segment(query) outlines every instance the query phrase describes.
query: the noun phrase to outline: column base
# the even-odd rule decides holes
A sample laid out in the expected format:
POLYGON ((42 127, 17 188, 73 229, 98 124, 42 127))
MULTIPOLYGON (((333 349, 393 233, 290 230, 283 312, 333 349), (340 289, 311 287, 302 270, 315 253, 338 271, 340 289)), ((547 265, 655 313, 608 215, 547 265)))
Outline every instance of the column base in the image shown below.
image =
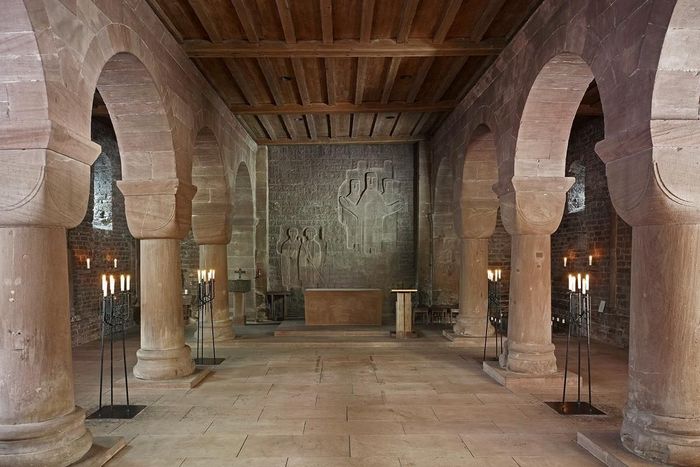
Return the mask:
POLYGON ((486 317, 474 316, 466 316, 464 317, 460 317, 453 327, 453 331, 456 336, 465 337, 485 337, 485 331, 489 337, 495 335, 495 329, 490 323, 486 326, 486 317))
POLYGON ((684 418, 663 416, 637 410, 628 404, 624 410, 624 417, 621 432, 621 440, 623 445, 627 450, 640 457, 652 461, 667 464, 683 466, 695 466, 700 465, 700 418, 684 418))
POLYGON ((528 344, 515 342, 508 340, 505 359, 505 369, 511 372, 532 375, 547 375, 556 373, 557 369, 556 358, 554 354, 555 345, 551 344, 528 344))
MULTIPOLYGON (((233 322, 230 318, 223 320, 215 320, 213 324, 214 334, 214 339, 216 342, 221 341, 231 340, 235 338, 235 332, 233 328, 233 322)), ((205 322, 204 325, 203 339, 205 343, 211 342, 211 330, 209 322, 205 322)), ((195 332, 195 337, 196 339, 196 334, 199 330, 198 328, 195 332)))
POLYGON ((67 466, 81 459, 88 451, 92 444, 92 436, 84 425, 85 415, 83 408, 75 407, 72 413, 42 422, 12 425, 0 425, 0 465, 25 466, 67 466))
POLYGON ((133 373, 136 378, 147 380, 159 380, 172 379, 184 377, 193 373, 195 369, 195 365, 192 358, 190 347, 186 345, 178 349, 158 350, 151 350, 139 349, 137 352, 137 362, 133 369, 133 373))
POLYGON ((577 444, 587 451, 594 457, 607 466, 612 467, 659 467, 658 463, 645 460, 627 451, 621 444, 619 431, 609 430, 605 431, 577 432, 577 444))

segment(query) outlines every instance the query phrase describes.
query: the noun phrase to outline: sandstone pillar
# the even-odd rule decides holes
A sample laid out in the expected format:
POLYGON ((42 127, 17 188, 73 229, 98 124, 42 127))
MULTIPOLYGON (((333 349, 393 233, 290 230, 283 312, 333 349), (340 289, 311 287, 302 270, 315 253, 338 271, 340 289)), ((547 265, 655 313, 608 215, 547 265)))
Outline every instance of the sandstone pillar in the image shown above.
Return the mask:
POLYGON ((3 298, 0 302, 0 435, 0 465, 26 466, 31 465, 68 465, 80 459, 91 446, 92 438, 84 424, 85 415, 83 410, 75 406, 73 379, 69 310, 66 229, 61 227, 1 227, 0 232, 0 291, 3 298))
MULTIPOLYGON (((200 245, 200 268, 207 270, 213 269, 216 271, 215 290, 215 297, 212 308, 214 335, 215 341, 232 339, 236 336, 233 327, 233 322, 230 316, 228 302, 228 284, 227 247, 225 243, 220 245, 200 245)), ((208 323, 205 327, 204 340, 211 339, 211 334, 208 323)), ((210 319, 208 315, 203 318, 207 324, 210 319)))
POLYGON ((192 373, 195 368, 190 349, 185 343, 184 325, 181 313, 182 305, 180 271, 180 258, 179 239, 144 239, 140 241, 141 309, 141 347, 137 352, 138 361, 133 370, 137 378, 149 380, 169 379, 186 376, 192 373))
POLYGON ((485 332, 493 336, 494 330, 492 325, 485 326, 488 308, 488 281, 487 277, 488 265, 488 238, 462 238, 461 243, 461 265, 459 295, 459 315, 458 320, 454 327, 455 334, 473 337, 484 336, 485 332))
POLYGON ((551 337, 551 257, 550 236, 557 229, 562 217, 567 192, 575 180, 562 177, 513 177, 511 181, 512 187, 500 188, 500 195, 503 224, 512 237, 508 332, 507 345, 501 360, 507 370, 523 374, 542 375, 555 373, 557 369, 551 337))
POLYGON ((700 366, 700 347, 698 343, 698 330, 700 326, 700 224, 690 225, 650 225, 633 227, 629 365, 629 392, 621 434, 622 442, 627 449, 645 458, 676 465, 700 465, 700 376, 697 371, 700 366))

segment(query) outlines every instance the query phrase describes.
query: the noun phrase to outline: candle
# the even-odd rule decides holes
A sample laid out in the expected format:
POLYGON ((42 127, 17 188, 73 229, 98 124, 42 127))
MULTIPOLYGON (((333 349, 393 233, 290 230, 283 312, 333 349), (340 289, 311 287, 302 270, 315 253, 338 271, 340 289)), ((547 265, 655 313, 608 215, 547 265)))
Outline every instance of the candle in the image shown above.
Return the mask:
POLYGON ((215 278, 215 271, 213 268, 211 271, 211 277, 213 281, 215 278))
POLYGON ((188 289, 185 289, 184 292, 185 295, 188 295, 188 289))
POLYGON ((120 276, 120 290, 122 293, 125 289, 125 276, 126 275, 122 274, 120 276))
POLYGON ((115 292, 115 279, 113 275, 110 275, 109 278, 109 284, 110 292, 113 296, 115 292))
POLYGON ((580 290, 582 286, 582 278, 581 273, 578 273, 577 278, 577 289, 579 289, 580 290))
POLYGON ((117 258, 116 257, 113 261, 114 266, 115 270, 117 268, 117 264, 118 264, 117 258))
POLYGON ((501 270, 499 269, 497 269, 497 280, 500 280, 502 276, 501 275, 501 270))
POLYGON ((587 291, 591 290, 590 289, 590 281, 589 274, 586 274, 585 278, 586 290, 587 291))
POLYGON ((102 277, 102 285, 103 297, 106 297, 107 295, 107 279, 105 274, 103 274, 102 277))
POLYGON ((589 255, 589 266, 592 266, 593 260, 593 256, 591 255, 589 255))
POLYGON ((131 279, 129 274, 127 274, 126 277, 126 290, 129 291, 130 291, 130 285, 131 279))
POLYGON ((88 257, 86 260, 86 267, 89 271, 90 268, 90 265, 91 259, 88 257))
POLYGON ((568 259, 569 258, 565 257, 563 259, 565 269, 567 267, 567 263, 568 259))
POLYGON ((198 282, 201 282, 202 280, 202 271, 198 269, 197 272, 198 282))

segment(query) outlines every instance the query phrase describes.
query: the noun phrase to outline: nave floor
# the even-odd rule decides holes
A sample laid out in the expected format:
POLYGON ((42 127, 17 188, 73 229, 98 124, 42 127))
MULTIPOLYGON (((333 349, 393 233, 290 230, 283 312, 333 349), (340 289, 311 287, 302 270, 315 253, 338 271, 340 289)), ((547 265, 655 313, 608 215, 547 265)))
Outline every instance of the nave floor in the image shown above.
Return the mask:
MULTIPOLYGON (((602 465, 575 444, 576 431, 619 428, 626 391, 626 351, 596 344, 594 357, 594 403, 612 415, 608 417, 561 417, 541 402, 561 398, 560 389, 544 394, 512 393, 483 374, 477 361, 482 349, 477 343, 473 348, 455 347, 432 330, 422 339, 399 341, 387 338, 319 339, 280 338, 261 334, 266 328, 249 326, 238 340, 217 346, 217 354, 227 358, 202 384, 192 390, 131 389, 132 403, 149 405, 146 410, 130 421, 87 421, 93 435, 124 435, 129 445, 107 466, 263 466, 267 467, 400 466, 568 467, 602 465)), ((74 349, 77 404, 91 411, 97 406, 99 349, 96 342, 74 349)), ((129 364, 133 366, 139 337, 135 335, 128 340, 129 364)), ((122 403, 123 391, 115 391, 115 403, 122 403)))

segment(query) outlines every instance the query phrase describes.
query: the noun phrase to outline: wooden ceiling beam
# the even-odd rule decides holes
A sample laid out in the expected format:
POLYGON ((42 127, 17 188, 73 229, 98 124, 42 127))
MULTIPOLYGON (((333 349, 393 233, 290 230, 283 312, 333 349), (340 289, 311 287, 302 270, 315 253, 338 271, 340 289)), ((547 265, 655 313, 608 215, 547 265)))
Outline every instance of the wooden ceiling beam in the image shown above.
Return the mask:
POLYGON ((443 76, 439 84, 432 94, 431 99, 432 102, 438 102, 450 87, 459 73, 466 63, 469 57, 460 57, 453 60, 447 72, 443 76))
POLYGON ((225 64, 243 95, 247 102, 252 106, 257 106, 258 103, 255 92, 252 85, 252 81, 248 78, 238 62, 234 60, 224 60, 225 64))
POLYGON ((358 105, 351 103, 338 103, 334 105, 315 103, 307 105, 292 104, 278 105, 262 104, 257 106, 233 105, 228 108, 236 115, 272 115, 305 114, 329 114, 352 113, 381 113, 404 112, 441 112, 450 111, 457 105, 457 101, 451 100, 425 104, 417 103, 394 102, 385 104, 379 103, 370 103, 366 102, 358 105))
POLYGON ((294 139, 296 140, 287 139, 257 140, 257 144, 262 145, 293 145, 316 144, 380 144, 394 144, 418 142, 423 140, 423 137, 407 136, 388 136, 366 137, 345 137, 338 136, 334 137, 320 137, 312 139, 294 139))
POLYGON ((381 98, 381 104, 387 104, 389 100, 396 78, 397 73, 401 62, 401 57, 393 57, 387 70, 381 98))
POLYGON ((306 105, 310 104, 310 96, 306 79, 305 69, 301 59, 293 58, 291 61, 299 94, 302 104, 306 105))
POLYGON ((481 15, 477 21, 470 35, 471 40, 477 42, 481 40, 505 3, 506 0, 489 0, 481 15))
POLYGON ((282 26, 285 39, 286 42, 292 44, 297 42, 296 37, 294 25, 289 6, 289 0, 276 0, 276 4, 278 13, 282 26))
POLYGON ((449 3, 437 28, 433 38, 433 43, 440 43, 444 42, 451 27, 454 22, 464 0, 450 0, 449 3))
POLYGON ((245 33, 248 41, 252 43, 259 43, 259 38, 250 10, 246 4, 245 0, 231 0, 245 33))
POLYGON ((411 103, 415 102, 420 91, 434 62, 434 57, 426 57, 422 62, 417 72, 410 89, 407 98, 407 102, 411 103))
POLYGON ((397 42, 402 43, 406 42, 410 33, 417 9, 420 0, 404 0, 402 10, 398 34, 397 35, 397 42))
POLYGON ((317 130, 315 122, 314 116, 310 114, 306 114, 304 117, 306 122, 306 124, 308 131, 309 136, 311 139, 315 139, 318 137, 317 134, 317 130))
POLYGON ((168 15, 164 11, 159 4, 158 0, 146 0, 146 2, 151 8, 157 16, 173 36, 178 43, 183 43, 183 37, 181 33, 175 26, 168 15))
POLYGON ((374 16, 375 0, 362 0, 362 14, 361 21, 360 38, 360 42, 365 43, 369 43, 371 40, 372 29, 374 16))
POLYGON ((215 20, 216 16, 214 15, 207 9, 206 2, 202 0, 187 0, 190 6, 194 12, 197 19, 205 30, 212 42, 221 42, 224 38, 219 31, 215 20))
POLYGON ((268 135, 269 139, 274 140, 278 137, 277 136, 272 126, 272 125, 268 119, 268 116, 262 115, 261 116, 257 116, 257 118, 259 122, 265 131, 268 135))
POLYGON ((332 0, 320 0, 320 9, 322 24, 322 35, 323 43, 328 44, 333 42, 333 25, 332 4, 332 0))
POLYGON ((325 58, 324 61, 324 65, 326 78, 327 96, 327 103, 330 105, 336 105, 336 93, 335 70, 335 64, 333 58, 325 58))
POLYGON ((367 77, 367 65, 368 63, 367 58, 359 57, 357 64, 357 70, 355 86, 355 95, 354 102, 356 106, 362 104, 364 96, 364 90, 365 84, 367 77))
POLYGON ((355 40, 338 40, 328 44, 317 41, 305 41, 293 43, 287 43, 283 41, 266 41, 255 43, 240 40, 217 43, 199 40, 184 40, 183 46, 188 55, 193 58, 258 58, 262 57, 273 58, 333 58, 362 57, 407 57, 466 56, 498 55, 506 45, 504 40, 488 40, 479 42, 462 40, 452 40, 437 44, 425 39, 413 39, 403 43, 387 40, 379 40, 366 43, 355 40))

